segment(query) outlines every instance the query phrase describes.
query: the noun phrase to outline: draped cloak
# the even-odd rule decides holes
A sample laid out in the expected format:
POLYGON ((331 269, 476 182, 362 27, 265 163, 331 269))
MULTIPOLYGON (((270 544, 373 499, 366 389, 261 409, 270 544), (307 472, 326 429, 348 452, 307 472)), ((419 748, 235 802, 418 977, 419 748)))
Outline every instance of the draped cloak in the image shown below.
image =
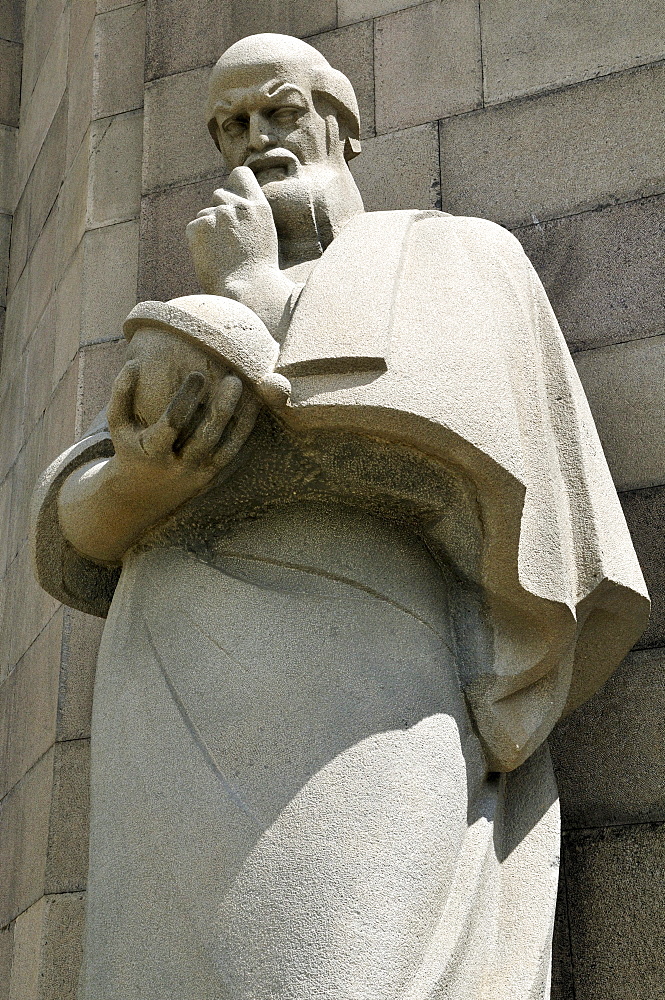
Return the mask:
POLYGON ((249 443, 209 490, 150 531, 124 558, 122 570, 82 559, 62 536, 57 519, 58 487, 76 467, 113 451, 103 420, 46 471, 35 496, 35 560, 42 585, 63 602, 108 618, 100 654, 94 706, 90 877, 81 1000, 108 998, 412 1000, 541 1000, 549 995, 549 953, 558 861, 558 803, 544 740, 557 720, 599 688, 638 637, 648 614, 646 590, 581 385, 540 282, 514 237, 493 223, 413 210, 354 217, 317 262, 297 299, 276 368, 292 382, 291 402, 276 413, 263 412, 249 443))

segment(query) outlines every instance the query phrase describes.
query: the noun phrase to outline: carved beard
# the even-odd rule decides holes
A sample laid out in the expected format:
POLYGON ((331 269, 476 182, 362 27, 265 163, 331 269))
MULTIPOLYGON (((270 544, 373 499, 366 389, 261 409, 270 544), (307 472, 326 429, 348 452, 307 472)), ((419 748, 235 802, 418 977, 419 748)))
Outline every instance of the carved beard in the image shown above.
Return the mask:
POLYGON ((300 248, 299 256, 306 260, 320 255, 332 241, 348 218, 363 207, 354 181, 347 167, 328 163, 300 164, 296 171, 278 180, 270 180, 261 187, 271 207, 280 243, 295 245, 300 248))

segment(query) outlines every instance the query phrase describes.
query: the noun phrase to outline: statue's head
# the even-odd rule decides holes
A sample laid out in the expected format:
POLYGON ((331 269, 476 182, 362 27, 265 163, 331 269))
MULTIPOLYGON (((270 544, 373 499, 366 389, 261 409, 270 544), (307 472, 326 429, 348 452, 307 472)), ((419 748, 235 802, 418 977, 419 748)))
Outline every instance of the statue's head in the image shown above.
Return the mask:
POLYGON ((352 86, 344 75, 333 68, 317 50, 303 41, 289 36, 267 33, 246 37, 228 48, 214 67, 210 81, 208 109, 208 127, 230 170, 243 165, 252 169, 273 208, 286 200, 300 202, 305 188, 316 203, 317 192, 341 180, 344 185, 352 183, 346 162, 360 152, 358 106, 352 86))

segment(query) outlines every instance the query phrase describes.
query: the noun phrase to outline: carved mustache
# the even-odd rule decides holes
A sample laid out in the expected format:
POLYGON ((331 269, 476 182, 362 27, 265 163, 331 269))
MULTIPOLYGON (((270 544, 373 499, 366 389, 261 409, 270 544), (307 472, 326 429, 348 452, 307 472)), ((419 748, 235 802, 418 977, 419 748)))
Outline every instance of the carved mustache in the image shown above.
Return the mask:
POLYGON ((281 167, 285 168, 289 173, 294 172, 300 165, 298 158, 291 151, 281 148, 277 148, 262 152, 250 154, 246 159, 243 165, 250 168, 255 175, 265 170, 281 167))

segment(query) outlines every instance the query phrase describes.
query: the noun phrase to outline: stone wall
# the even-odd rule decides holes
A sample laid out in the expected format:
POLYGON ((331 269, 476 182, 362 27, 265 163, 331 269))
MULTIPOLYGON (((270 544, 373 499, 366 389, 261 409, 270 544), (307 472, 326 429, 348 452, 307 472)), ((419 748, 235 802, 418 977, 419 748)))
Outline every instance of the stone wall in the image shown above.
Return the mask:
POLYGON ((0 389, 0 608, 3 614, 0 644, 0 871, 0 1000, 74 1000, 86 877, 87 760, 92 679, 101 622, 62 607, 39 590, 30 573, 26 508, 36 475, 93 419, 122 361, 120 322, 137 298, 165 298, 197 290, 182 235, 185 223, 204 205, 223 174, 201 112, 209 67, 227 44, 255 30, 283 31, 304 36, 353 80, 363 116, 364 153, 352 165, 368 208, 432 207, 490 218, 514 230, 545 282, 584 382, 653 598, 654 612, 646 635, 603 691, 559 728, 551 742, 557 768, 565 829, 553 990, 555 1000, 651 1000, 665 993, 662 887, 665 851, 665 541, 665 307, 662 268, 664 241, 665 22, 661 0, 428 0, 147 0, 25 0, 0 0, 0 315, 6 314, 0 389))

